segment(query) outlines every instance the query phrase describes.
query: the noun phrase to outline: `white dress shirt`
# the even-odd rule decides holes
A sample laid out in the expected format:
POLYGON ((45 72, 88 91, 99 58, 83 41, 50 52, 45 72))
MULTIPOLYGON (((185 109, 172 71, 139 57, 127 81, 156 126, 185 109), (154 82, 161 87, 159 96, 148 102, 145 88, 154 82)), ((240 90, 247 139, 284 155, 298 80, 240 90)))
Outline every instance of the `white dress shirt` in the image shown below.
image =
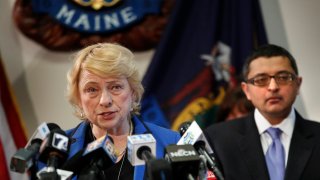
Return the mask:
POLYGON ((258 131, 260 135, 260 138, 264 154, 266 154, 267 150, 269 146, 272 142, 272 138, 270 136, 266 131, 267 129, 271 127, 278 128, 282 130, 282 133, 280 139, 284 147, 285 153, 285 165, 287 164, 288 156, 289 149, 292 136, 295 122, 296 116, 294 112, 294 108, 293 107, 289 115, 279 124, 272 126, 269 122, 259 111, 260 110, 255 109, 254 115, 256 126, 257 124, 258 131))

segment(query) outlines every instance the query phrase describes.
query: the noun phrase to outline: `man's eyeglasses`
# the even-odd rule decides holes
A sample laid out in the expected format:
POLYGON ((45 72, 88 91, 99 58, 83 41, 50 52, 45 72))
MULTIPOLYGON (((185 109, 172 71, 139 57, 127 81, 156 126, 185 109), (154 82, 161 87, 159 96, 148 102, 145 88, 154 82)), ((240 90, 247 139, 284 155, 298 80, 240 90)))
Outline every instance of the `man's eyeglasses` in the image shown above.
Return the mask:
POLYGON ((265 74, 258 75, 245 81, 247 83, 254 84, 252 85, 259 86, 266 86, 270 84, 271 78, 274 78, 277 84, 280 85, 285 85, 290 83, 296 79, 296 75, 292 74, 294 73, 286 72, 280 72, 272 76, 265 74))

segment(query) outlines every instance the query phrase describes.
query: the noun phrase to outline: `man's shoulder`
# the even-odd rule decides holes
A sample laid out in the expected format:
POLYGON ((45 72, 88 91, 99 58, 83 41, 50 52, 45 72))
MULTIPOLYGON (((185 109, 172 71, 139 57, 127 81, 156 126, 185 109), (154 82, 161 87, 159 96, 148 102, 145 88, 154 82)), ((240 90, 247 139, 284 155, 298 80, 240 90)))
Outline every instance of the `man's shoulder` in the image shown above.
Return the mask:
POLYGON ((228 130, 235 129, 241 129, 245 127, 248 122, 250 118, 248 117, 250 116, 245 116, 240 118, 228 121, 221 122, 217 123, 211 125, 206 128, 205 127, 205 131, 225 131, 225 129, 230 129, 228 130))
POLYGON ((320 122, 314 121, 315 120, 302 119, 304 120, 300 120, 298 125, 296 125, 300 127, 298 128, 300 128, 304 131, 309 132, 313 132, 319 135, 320 137, 320 122))
POLYGON ((302 119, 304 120, 302 122, 310 126, 313 126, 317 128, 320 128, 320 122, 318 121, 306 119, 302 119))

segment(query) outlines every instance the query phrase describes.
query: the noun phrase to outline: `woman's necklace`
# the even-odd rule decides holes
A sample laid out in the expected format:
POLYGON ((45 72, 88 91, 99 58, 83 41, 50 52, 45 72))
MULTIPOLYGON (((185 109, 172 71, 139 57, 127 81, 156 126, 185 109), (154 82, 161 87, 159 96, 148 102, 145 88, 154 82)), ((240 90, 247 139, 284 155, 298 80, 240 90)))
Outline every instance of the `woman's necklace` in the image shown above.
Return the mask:
MULTIPOLYGON (((119 171, 118 175, 117 180, 119 180, 121 172, 124 162, 124 161, 126 157, 125 158, 126 154, 125 152, 123 156, 123 157, 119 171)), ((125 148, 125 150, 126 150, 126 149, 125 148)))
MULTIPOLYGON (((133 132, 133 125, 131 120, 130 119, 129 124, 130 127, 128 136, 131 136, 133 132)), ((116 152, 117 156, 120 157, 126 152, 127 146, 125 146, 125 148, 121 151, 116 152)))
MULTIPOLYGON (((126 152, 125 154, 127 147, 127 145, 124 150, 121 152, 119 156, 122 156, 123 155, 121 164, 118 175, 117 180, 121 179, 120 178, 120 176, 124 162, 126 157, 126 152)), ((131 120, 129 120, 130 128, 129 132, 129 136, 132 135, 133 131, 133 125, 131 120)))

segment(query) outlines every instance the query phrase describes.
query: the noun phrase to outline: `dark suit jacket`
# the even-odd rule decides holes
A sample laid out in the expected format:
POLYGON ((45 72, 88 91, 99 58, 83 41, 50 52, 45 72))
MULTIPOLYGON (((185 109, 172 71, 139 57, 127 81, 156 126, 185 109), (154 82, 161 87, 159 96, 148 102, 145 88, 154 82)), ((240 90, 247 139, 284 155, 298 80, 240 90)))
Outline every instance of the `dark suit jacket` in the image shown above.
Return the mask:
MULTIPOLYGON (((252 112, 249 116, 232 121, 215 124, 207 128, 204 132, 215 154, 218 163, 225 177, 225 180, 267 180, 269 179, 267 167, 259 135, 253 114, 252 112)), ((285 180, 320 180, 320 123, 315 122, 304 119, 296 112, 296 120, 290 146, 289 154, 285 174, 285 180)))

